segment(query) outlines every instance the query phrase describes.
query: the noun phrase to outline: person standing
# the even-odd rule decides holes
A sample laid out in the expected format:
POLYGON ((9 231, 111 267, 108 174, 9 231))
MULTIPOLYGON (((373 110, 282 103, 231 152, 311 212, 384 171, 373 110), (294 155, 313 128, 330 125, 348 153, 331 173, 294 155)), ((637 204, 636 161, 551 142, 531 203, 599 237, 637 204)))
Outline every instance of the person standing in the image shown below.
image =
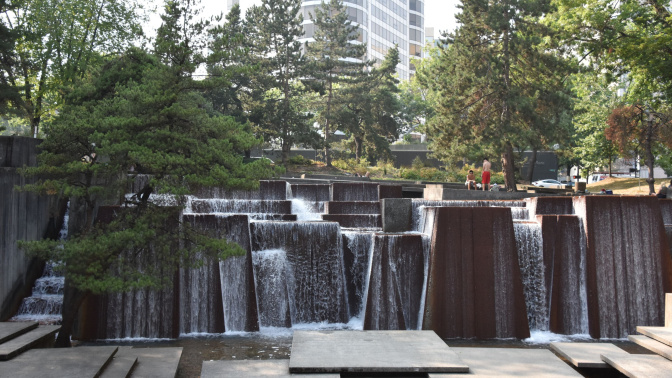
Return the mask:
POLYGON ((489 162, 488 158, 484 158, 483 162, 482 183, 482 188, 484 191, 489 190, 489 186, 491 177, 490 171, 491 167, 491 163, 489 162))

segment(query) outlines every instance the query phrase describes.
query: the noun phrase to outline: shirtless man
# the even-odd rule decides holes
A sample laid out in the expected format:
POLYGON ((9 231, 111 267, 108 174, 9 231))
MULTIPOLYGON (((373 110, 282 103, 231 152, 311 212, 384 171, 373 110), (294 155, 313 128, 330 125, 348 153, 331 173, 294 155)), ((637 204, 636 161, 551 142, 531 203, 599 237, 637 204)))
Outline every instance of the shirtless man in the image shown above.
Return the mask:
POLYGON ((466 183, 467 189, 470 190, 473 188, 475 190, 476 190, 476 186, 475 177, 473 170, 469 170, 468 173, 466 183))
POLYGON ((482 183, 482 190, 486 191, 489 190, 490 178, 490 172, 491 164, 487 158, 485 158, 483 162, 482 183))

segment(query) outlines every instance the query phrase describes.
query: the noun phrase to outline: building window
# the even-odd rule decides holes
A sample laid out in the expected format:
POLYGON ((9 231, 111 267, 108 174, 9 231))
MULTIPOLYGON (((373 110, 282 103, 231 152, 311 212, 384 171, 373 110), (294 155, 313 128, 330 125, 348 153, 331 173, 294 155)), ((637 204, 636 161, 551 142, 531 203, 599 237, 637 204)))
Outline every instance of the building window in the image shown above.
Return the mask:
POLYGON ((412 44, 413 43, 409 44, 409 54, 413 56, 420 57, 422 56, 422 48, 420 45, 412 44))

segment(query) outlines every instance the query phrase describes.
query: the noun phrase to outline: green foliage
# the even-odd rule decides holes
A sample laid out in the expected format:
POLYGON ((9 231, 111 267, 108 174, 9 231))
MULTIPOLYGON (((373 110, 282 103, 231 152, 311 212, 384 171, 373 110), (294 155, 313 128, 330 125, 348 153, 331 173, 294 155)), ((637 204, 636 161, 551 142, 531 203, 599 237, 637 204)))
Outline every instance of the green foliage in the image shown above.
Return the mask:
POLYGON ((301 155, 296 155, 291 157, 288 161, 290 164, 297 165, 311 165, 313 164, 312 160, 308 159, 307 159, 301 155))
MULTIPOLYGON (((188 224, 179 227, 178 211, 184 207, 186 195, 202 187, 217 186, 227 188, 252 189, 258 186, 258 180, 272 175, 275 169, 264 158, 248 164, 243 163, 244 152, 262 143, 250 133, 248 127, 216 111, 198 90, 203 86, 190 77, 200 59, 197 34, 203 24, 193 23, 193 4, 187 0, 181 3, 169 1, 155 44, 155 56, 134 47, 86 75, 69 95, 57 118, 45 126, 46 138, 42 143, 37 167, 25 168, 25 174, 36 176, 36 182, 23 189, 70 198, 72 226, 66 242, 26 242, 21 245, 33 254, 62 261, 67 284, 81 293, 98 293, 144 287, 157 287, 169 283, 178 266, 188 267, 207 258, 221 258, 243 252, 239 247, 190 228, 188 224), (123 196, 128 186, 129 170, 150 175, 148 183, 131 197, 123 196), (98 209, 105 204, 121 204, 115 216, 107 222, 94 220, 98 209), (167 193, 174 207, 153 205, 150 195, 167 193)), ((78 301, 66 298, 59 344, 67 344, 78 301)))
POLYGON ((358 160, 353 158, 349 158, 347 159, 337 159, 332 162, 334 167, 347 172, 353 173, 357 173, 361 175, 368 171, 368 166, 370 165, 368 161, 362 159, 358 160))
POLYGON ((412 168, 401 168, 399 172, 400 178, 408 180, 422 181, 445 182, 450 181, 451 175, 444 171, 439 170, 435 168, 427 167, 414 167, 412 168))
POLYGON ((431 91, 437 102, 437 112, 426 127, 432 152, 449 165, 470 155, 474 149, 480 149, 483 156, 501 155, 507 187, 515 191, 515 176, 514 147, 524 148, 536 144, 546 146, 562 138, 569 123, 569 103, 562 80, 570 69, 557 46, 551 45, 551 31, 537 21, 552 9, 548 1, 528 2, 489 2, 465 0, 457 17, 460 27, 453 33, 446 36, 446 46, 434 51, 432 61, 421 66, 418 71, 418 81, 431 91))
POLYGON ((575 75, 573 88, 576 96, 574 104, 574 123, 576 130, 576 146, 573 150, 575 155, 580 161, 582 166, 592 172, 597 168, 608 166, 618 154, 617 146, 605 136, 608 115, 618 102, 617 88, 609 84, 604 76, 596 73, 586 73, 579 75, 575 75))
POLYGON ((299 144, 316 146, 319 136, 312 126, 312 114, 307 111, 306 100, 308 89, 301 81, 308 74, 307 62, 302 51, 302 46, 298 39, 303 37, 303 30, 300 0, 263 0, 261 5, 250 10, 247 28, 250 33, 247 37, 256 43, 249 59, 260 69, 255 72, 250 84, 253 89, 250 105, 250 119, 257 125, 258 131, 266 141, 277 144, 281 147, 283 164, 289 159, 289 152, 292 147, 299 144))
POLYGON ((417 156, 413 159, 412 164, 412 168, 415 169, 420 169, 426 167, 426 165, 424 161, 419 157, 421 156, 417 156))
POLYGON ((192 229, 188 223, 179 227, 179 209, 175 207, 166 207, 147 204, 147 208, 139 207, 127 207, 117 209, 115 218, 109 223, 97 223, 89 230, 86 237, 74 237, 67 241, 46 240, 33 242, 20 242, 20 246, 32 256, 36 256, 42 259, 57 262, 56 268, 66 276, 69 283, 82 290, 97 294, 128 291, 133 289, 148 288, 160 289, 172 284, 174 271, 179 267, 187 268, 200 266, 206 258, 225 258, 236 255, 243 255, 244 251, 236 244, 223 240, 210 238, 192 229), (184 245, 181 249, 180 242, 184 245))
POLYGON ((33 0, 12 2, 13 7, 0 15, 4 25, 10 25, 11 33, 17 37, 13 57, 10 61, 3 57, 0 62, 3 80, 19 89, 20 97, 11 101, 13 110, 31 126, 33 135, 37 135, 42 121, 48 121, 53 118, 64 101, 64 95, 71 86, 87 74, 88 70, 104 61, 106 55, 120 51, 131 45, 141 34, 140 19, 141 3, 135 0, 113 0, 99 1, 77 0, 33 0))
POLYGON ((401 108, 397 95, 398 91, 397 85, 398 81, 395 76, 396 68, 399 62, 399 53, 397 47, 389 50, 385 60, 377 67, 365 73, 356 81, 343 84, 339 93, 343 104, 335 113, 335 122, 341 130, 350 136, 350 143, 356 159, 360 159, 365 156, 368 160, 373 161, 383 158, 391 158, 389 147, 389 141, 398 138, 400 123, 398 116, 401 108))
POLYGON ((346 83, 353 83, 362 76, 366 64, 357 62, 365 57, 367 45, 351 42, 359 37, 358 28, 349 22, 347 10, 340 0, 331 0, 327 3, 322 2, 321 6, 317 8, 314 15, 310 16, 315 26, 314 41, 306 44, 307 56, 310 62, 310 75, 312 84, 319 93, 319 98, 315 99, 314 107, 317 115, 317 121, 322 128, 324 139, 325 156, 326 166, 332 166, 329 152, 332 134, 336 129, 336 112, 343 103, 339 91, 339 84, 346 83))

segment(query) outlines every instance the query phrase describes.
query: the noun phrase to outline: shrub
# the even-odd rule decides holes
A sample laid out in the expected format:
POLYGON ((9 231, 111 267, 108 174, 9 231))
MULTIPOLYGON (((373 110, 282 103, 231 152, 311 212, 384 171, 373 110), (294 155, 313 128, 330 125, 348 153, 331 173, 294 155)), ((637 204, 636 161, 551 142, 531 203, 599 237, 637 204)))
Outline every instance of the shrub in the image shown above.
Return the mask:
POLYGON ((311 165, 312 161, 309 159, 307 159, 301 155, 296 155, 289 158, 289 163, 295 165, 311 165))

